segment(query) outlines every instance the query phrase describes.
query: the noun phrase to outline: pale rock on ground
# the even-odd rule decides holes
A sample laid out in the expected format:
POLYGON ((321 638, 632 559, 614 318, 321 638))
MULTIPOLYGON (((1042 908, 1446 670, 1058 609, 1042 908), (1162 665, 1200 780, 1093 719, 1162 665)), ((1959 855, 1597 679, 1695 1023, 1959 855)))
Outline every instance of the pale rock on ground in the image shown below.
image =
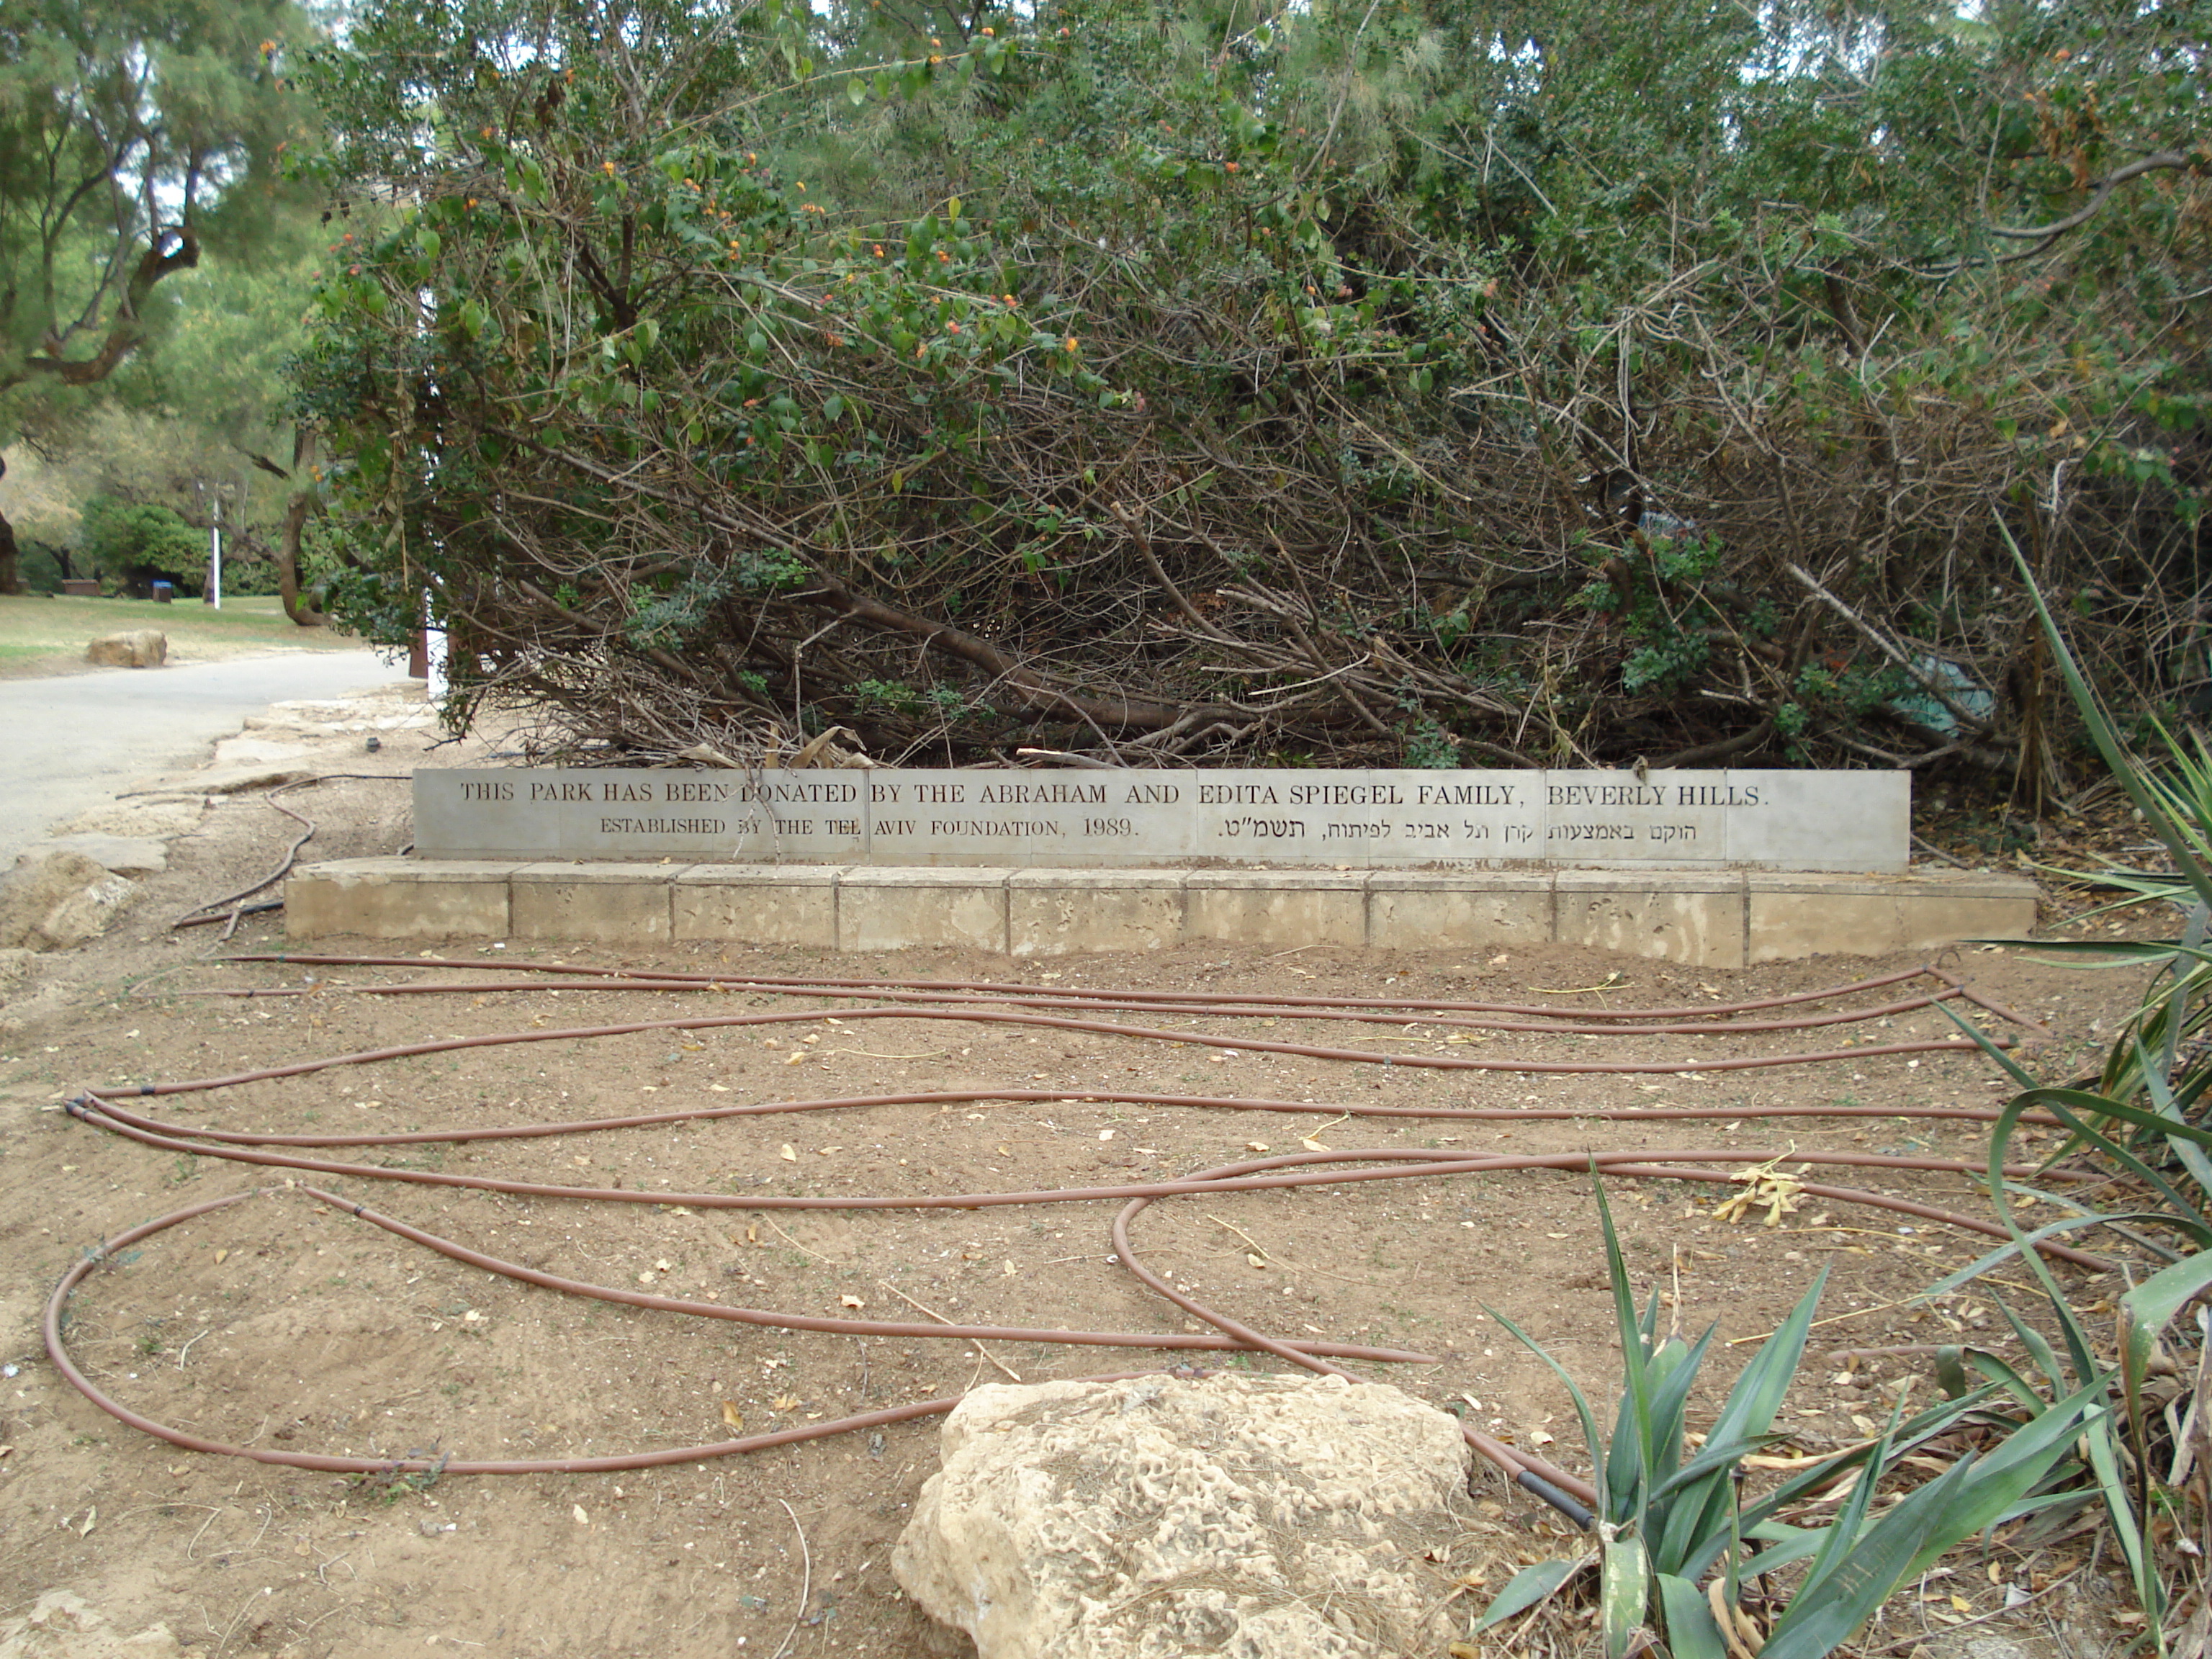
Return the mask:
POLYGON ((43 846, 26 852, 0 885, 0 947, 23 947, 41 951, 63 949, 100 935, 137 890, 137 884, 81 853, 43 846))
POLYGON ((89 642, 86 654, 87 662, 96 665, 143 668, 162 665, 166 661, 168 648, 166 635, 153 629, 137 629, 97 638, 89 642))
POLYGON ((0 1621, 0 1659, 173 1659, 184 1651, 167 1626, 158 1624, 134 1635, 120 1635, 108 1618, 70 1589, 58 1589, 42 1593, 27 1614, 0 1621))
POLYGON ((79 833, 54 836, 26 849, 32 854, 47 849, 76 853, 91 859, 115 874, 131 877, 159 873, 167 869, 167 848, 165 840, 151 836, 131 836, 104 833, 79 833))
POLYGON ((214 748, 210 764, 217 768, 260 765, 298 760, 309 752, 301 745, 269 741, 263 738, 241 736, 218 740, 214 748))
POLYGON ((365 732, 427 728, 436 723, 436 711, 424 705, 421 691, 402 684, 356 698, 336 700, 297 700, 273 704, 266 715, 248 717, 244 730, 262 735, 287 734, 329 737, 365 732))
POLYGON ((82 835, 106 835, 135 838, 166 839, 196 829, 205 813, 204 797, 194 796, 187 799, 121 801, 93 810, 52 828, 50 834, 56 838, 82 835))
POLYGON ((1419 1629, 1451 1589, 1450 1577, 1421 1559, 1461 1530, 1448 1505, 1463 1486, 1468 1454, 1455 1419, 1390 1387, 1343 1380, 1229 1375, 982 1387, 969 1393, 941 1429, 942 1469, 927 1481, 891 1563, 901 1583, 932 1617, 968 1632, 981 1659, 1177 1659, 1195 1652, 1231 1659, 1372 1659, 1442 1650, 1443 1626, 1419 1629))

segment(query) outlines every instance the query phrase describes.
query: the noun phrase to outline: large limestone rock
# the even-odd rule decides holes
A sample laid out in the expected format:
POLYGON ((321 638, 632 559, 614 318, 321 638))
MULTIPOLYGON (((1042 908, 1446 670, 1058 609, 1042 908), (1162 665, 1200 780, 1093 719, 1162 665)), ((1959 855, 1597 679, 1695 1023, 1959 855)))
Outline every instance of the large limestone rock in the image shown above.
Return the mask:
POLYGON ((87 660, 94 665, 138 668, 161 665, 166 661, 167 644, 165 634, 155 629, 137 629, 94 639, 88 647, 87 660))
POLYGON ((137 884, 80 853, 46 847, 24 853, 14 870, 0 884, 0 946, 51 951, 80 944, 102 933, 137 890, 137 884))
POLYGON ((1197 1652, 1229 1659, 1352 1659, 1441 1651, 1449 1636, 1440 1621, 1423 1631, 1451 1584, 1421 1557, 1459 1532, 1447 1504, 1463 1482, 1468 1453, 1454 1419, 1390 1387, 1334 1379, 1225 1376, 978 1388, 949 1416, 941 1432, 942 1471, 928 1480, 892 1559, 898 1580, 931 1616, 969 1632, 981 1659, 1177 1659, 1197 1652))

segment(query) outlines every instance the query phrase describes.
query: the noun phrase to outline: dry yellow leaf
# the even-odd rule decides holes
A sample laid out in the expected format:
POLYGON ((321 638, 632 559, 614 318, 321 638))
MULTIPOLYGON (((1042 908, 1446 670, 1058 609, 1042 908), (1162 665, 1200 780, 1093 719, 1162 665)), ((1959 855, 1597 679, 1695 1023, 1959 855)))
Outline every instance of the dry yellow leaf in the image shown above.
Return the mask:
POLYGON ((789 1142, 782 1145, 780 1150, 780 1157, 787 1161, 798 1161, 798 1155, 794 1148, 789 1142))
POLYGON ((842 1306, 857 1310, 864 1308, 866 1304, 862 1298, 850 1294, 841 1295, 840 1302, 842 1306))
POLYGON ((797 1407, 800 1402, 797 1395, 787 1394, 779 1396, 771 1402, 773 1408, 778 1411, 789 1411, 797 1407))
POLYGON ((726 1425, 733 1431, 742 1431, 745 1425, 744 1417, 733 1401, 723 1401, 721 1404, 721 1415, 726 1425))
POLYGON ((214 1256, 215 1263, 219 1266, 224 1262, 230 1252, 228 1249, 216 1250, 214 1256))
POLYGON ((1302 1137, 1301 1144, 1307 1150, 1317 1152, 1324 1152, 1329 1151, 1329 1147, 1312 1136, 1302 1137))

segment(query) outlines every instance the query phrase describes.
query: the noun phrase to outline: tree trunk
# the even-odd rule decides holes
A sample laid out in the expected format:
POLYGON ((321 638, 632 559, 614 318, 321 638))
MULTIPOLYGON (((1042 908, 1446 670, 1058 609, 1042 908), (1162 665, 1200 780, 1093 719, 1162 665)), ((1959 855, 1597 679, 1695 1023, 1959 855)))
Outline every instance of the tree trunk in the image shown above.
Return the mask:
POLYGON ((298 561, 302 530, 315 504, 312 491, 300 489, 288 503, 278 545, 273 556, 278 570, 281 600, 287 617, 300 627, 325 626, 325 616, 301 601, 298 575, 298 561))
MULTIPOLYGON (((3 514, 0 514, 0 595, 18 595, 28 591, 20 574, 18 546, 12 526, 3 514)), ((4 471, 4 463, 0 463, 0 471, 4 471)))

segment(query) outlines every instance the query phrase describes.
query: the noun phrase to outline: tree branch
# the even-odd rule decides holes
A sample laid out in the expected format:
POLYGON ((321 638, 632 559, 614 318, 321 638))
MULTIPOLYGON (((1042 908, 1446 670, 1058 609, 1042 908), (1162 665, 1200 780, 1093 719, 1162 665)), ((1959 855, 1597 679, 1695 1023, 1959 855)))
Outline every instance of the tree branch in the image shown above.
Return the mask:
POLYGON ((94 356, 83 359, 65 359, 50 347, 47 354, 27 357, 15 375, 0 379, 0 390, 35 374, 51 375, 65 386, 85 386, 106 380, 130 355, 143 336, 141 308, 157 283, 168 275, 198 264, 199 244, 192 232, 180 228, 157 233, 132 273, 105 340, 94 356))
POLYGON ((2083 207, 2066 217, 2040 227, 2023 228, 1992 226, 1988 228, 1992 235, 2014 240, 2046 241, 2080 227, 2095 215, 2117 185, 2152 171, 2198 167, 2203 158, 2193 158, 2175 151, 2160 151, 2117 169, 2093 185, 2091 198, 2083 207))

